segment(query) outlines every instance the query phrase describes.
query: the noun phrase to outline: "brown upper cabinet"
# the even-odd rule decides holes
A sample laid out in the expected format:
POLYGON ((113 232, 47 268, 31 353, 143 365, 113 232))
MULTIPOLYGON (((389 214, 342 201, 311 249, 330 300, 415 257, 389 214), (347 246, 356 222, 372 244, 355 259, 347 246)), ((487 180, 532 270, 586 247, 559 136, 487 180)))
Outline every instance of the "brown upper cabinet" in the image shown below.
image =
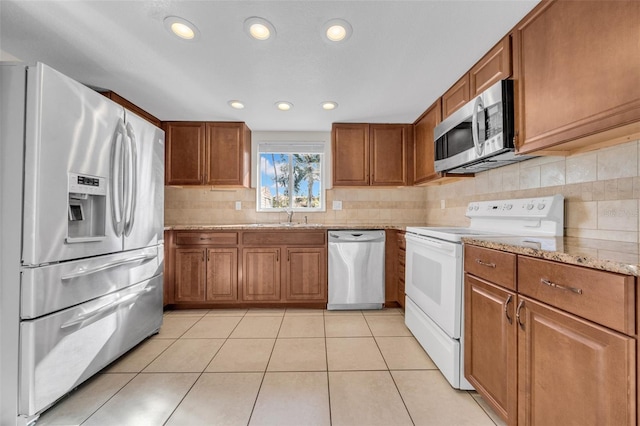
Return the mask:
POLYGON ((449 116, 454 112, 470 101, 469 73, 467 73, 442 95, 442 113, 445 118, 449 116))
POLYGON ((640 33, 640 1, 551 1, 541 3, 513 29, 514 76, 517 105, 516 117, 519 134, 516 141, 520 153, 538 153, 565 154, 593 149, 634 139, 640 131, 640 53, 638 49, 638 37, 640 33))
POLYGON ((137 114, 157 127, 161 127, 161 121, 157 118, 151 114, 116 93, 112 91, 106 90, 108 91, 99 91, 99 93, 120 105, 133 112, 137 114))
POLYGON ((411 125, 406 124, 335 123, 332 128, 333 186, 403 186, 409 184, 408 177, 408 155, 412 132, 411 125))
POLYGON ((511 40, 510 36, 506 36, 497 44, 480 60, 442 96, 442 114, 444 119, 463 106, 473 98, 478 95, 498 81, 509 78, 512 74, 511 47, 511 40))
POLYGON ((416 185, 425 183, 438 177, 438 175, 435 171, 434 156, 434 128, 442 121, 441 108, 441 101, 439 98, 435 103, 428 108, 418 119, 414 124, 414 176, 413 181, 416 185))
POLYGON ((251 132, 244 122, 165 122, 165 180, 167 185, 208 185, 248 187, 250 183, 250 154, 251 132))

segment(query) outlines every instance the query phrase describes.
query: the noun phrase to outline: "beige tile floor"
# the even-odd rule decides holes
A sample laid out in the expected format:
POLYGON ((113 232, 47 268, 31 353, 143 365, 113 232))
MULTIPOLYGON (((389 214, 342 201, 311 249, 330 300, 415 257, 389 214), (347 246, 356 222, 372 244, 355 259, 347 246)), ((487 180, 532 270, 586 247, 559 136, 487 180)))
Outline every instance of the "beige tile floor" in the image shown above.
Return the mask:
POLYGON ((221 309, 217 310, 187 310, 166 312, 160 333, 147 340, 122 357, 43 414, 36 425, 136 425, 252 425, 343 425, 347 426, 402 425, 448 425, 491 426, 503 424, 475 392, 458 391, 451 388, 404 324, 403 312, 397 308, 378 311, 334 311, 290 309, 221 309))

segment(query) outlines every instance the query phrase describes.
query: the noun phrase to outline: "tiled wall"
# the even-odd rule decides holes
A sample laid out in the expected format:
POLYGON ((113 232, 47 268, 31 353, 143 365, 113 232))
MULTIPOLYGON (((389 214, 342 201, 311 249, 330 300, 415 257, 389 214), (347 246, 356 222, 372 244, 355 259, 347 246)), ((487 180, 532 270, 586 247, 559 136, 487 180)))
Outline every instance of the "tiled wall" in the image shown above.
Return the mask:
POLYGON ((429 225, 468 225, 468 221, 464 215, 465 206, 471 201, 530 197, 560 194, 565 195, 565 231, 567 236, 634 242, 639 242, 639 200, 640 196, 639 151, 640 140, 625 144, 568 157, 541 157, 479 174, 474 178, 447 185, 427 188, 427 212, 426 219, 429 225))
MULTIPOLYGON (((426 188, 385 188, 381 189, 363 188, 353 189, 338 188, 327 191, 327 211, 323 213, 295 213, 294 222, 303 222, 305 214, 309 223, 336 224, 395 224, 399 225, 422 224, 426 221, 426 188), (342 210, 336 211, 332 210, 333 200, 342 201, 342 210)), ((268 213, 256 212, 255 189, 226 190, 206 188, 187 188, 165 187, 165 225, 191 225, 261 223, 274 223, 286 221, 286 213, 268 213), (241 201, 241 211, 235 211, 235 201, 241 201)))
MULTIPOLYGON (((409 188, 357 189, 338 188, 327 191, 327 212, 306 214, 309 223, 338 224, 395 224, 399 225, 424 224, 434 226, 469 225, 464 213, 469 201, 532 197, 562 193, 566 200, 565 234, 571 236, 632 242, 639 242, 639 205, 640 201, 639 140, 625 144, 569 157, 542 157, 482 173, 473 178, 442 186, 409 188), (333 199, 343 201, 343 210, 334 212, 331 208, 333 199)), ((165 192, 165 225, 265 223, 286 221, 286 213, 256 213, 255 189, 227 190, 204 188, 180 188, 166 187, 165 192), (242 210, 235 211, 235 201, 242 201, 242 210)), ((303 214, 297 214, 293 221, 303 221, 303 214)))

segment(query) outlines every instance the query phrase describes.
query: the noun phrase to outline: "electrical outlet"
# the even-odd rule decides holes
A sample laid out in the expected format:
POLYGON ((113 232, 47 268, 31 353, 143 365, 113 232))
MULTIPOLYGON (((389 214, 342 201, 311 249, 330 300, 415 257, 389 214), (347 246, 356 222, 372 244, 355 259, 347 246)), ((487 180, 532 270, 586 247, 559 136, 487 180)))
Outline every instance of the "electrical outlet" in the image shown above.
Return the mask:
POLYGON ((342 210, 342 201, 333 201, 332 208, 334 210, 342 210))
POLYGON ((240 210, 242 209, 241 202, 242 201, 236 201, 235 204, 235 210, 240 210))
POLYGON ((445 200, 443 199, 444 200, 440 200, 440 207, 441 209, 445 209, 446 205, 445 204, 445 200))

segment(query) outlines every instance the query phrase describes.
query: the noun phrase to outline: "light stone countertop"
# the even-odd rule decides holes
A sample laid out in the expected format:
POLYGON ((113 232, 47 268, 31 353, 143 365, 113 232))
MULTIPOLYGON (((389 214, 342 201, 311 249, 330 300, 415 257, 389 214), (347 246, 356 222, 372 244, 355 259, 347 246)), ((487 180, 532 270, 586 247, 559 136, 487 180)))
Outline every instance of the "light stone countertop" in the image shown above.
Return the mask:
POLYGON ((293 230, 311 230, 318 229, 322 230, 337 229, 358 229, 362 230, 369 229, 391 229, 404 231, 407 226, 415 226, 410 224, 404 225, 376 224, 312 224, 297 223, 293 226, 277 223, 259 223, 257 224, 240 224, 218 225, 168 225, 163 228, 165 230, 199 231, 222 230, 258 230, 262 229, 293 230))
POLYGON ((569 237, 516 237, 512 236, 496 237, 476 237, 463 237, 463 243, 478 246, 560 262, 628 275, 640 276, 640 247, 637 243, 569 237))

